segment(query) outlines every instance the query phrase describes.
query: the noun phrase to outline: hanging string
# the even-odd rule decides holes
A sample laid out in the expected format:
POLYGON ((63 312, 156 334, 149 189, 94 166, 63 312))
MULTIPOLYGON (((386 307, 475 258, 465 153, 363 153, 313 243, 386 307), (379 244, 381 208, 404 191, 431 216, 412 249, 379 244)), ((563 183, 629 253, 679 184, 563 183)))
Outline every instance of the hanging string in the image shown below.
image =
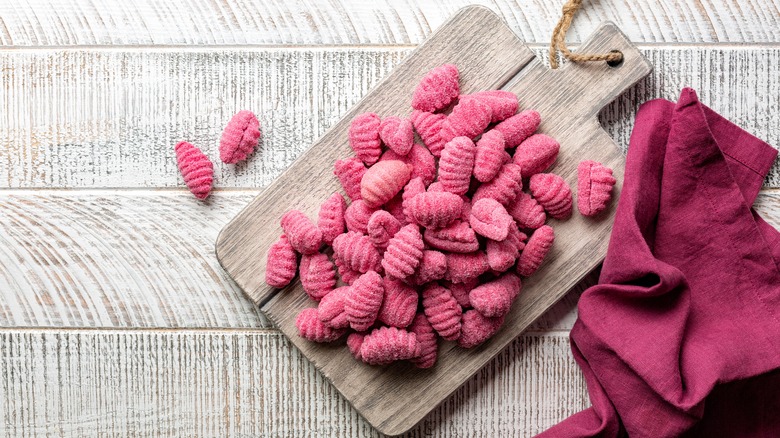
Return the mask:
POLYGON ((565 41, 566 35, 571 25, 574 16, 581 6, 583 0, 568 0, 562 9, 562 16, 555 28, 552 35, 549 51, 549 56, 551 67, 556 70, 559 66, 557 55, 559 49, 565 57, 571 61, 576 62, 604 61, 611 62, 620 62, 623 57, 622 53, 616 51, 603 54, 584 54, 571 52, 567 47, 565 41))

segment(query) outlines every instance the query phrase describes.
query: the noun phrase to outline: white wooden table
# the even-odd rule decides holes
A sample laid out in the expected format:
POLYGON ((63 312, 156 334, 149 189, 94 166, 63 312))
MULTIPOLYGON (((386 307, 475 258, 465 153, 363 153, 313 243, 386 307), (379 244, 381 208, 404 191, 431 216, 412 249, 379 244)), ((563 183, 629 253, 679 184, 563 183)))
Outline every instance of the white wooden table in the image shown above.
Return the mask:
MULTIPOLYGON (((261 315, 221 270, 212 251, 220 228, 423 39, 467 1, 383 0, 176 0, 166 1, 52 0, 8 1, 0 2, 0 327, 0 436, 58 435, 311 436, 378 436, 261 315), (176 170, 173 146, 180 139, 190 140, 216 158, 220 131, 233 112, 247 108, 258 113, 265 133, 262 147, 248 163, 234 167, 216 166, 216 190, 208 203, 198 203, 186 190, 176 170)), ((673 99, 684 85, 694 86, 704 102, 771 144, 780 146, 780 0, 658 0, 650 2, 588 1, 575 19, 568 41, 578 42, 604 20, 615 21, 656 66, 652 75, 603 111, 601 121, 622 147, 626 147, 638 104, 655 96, 673 99)), ((589 405, 583 379, 569 351, 568 332, 576 317, 576 303, 585 281, 412 432, 413 436, 530 436, 589 405)), ((564 0, 483 0, 542 56, 564 0)), ((775 165, 755 206, 774 226, 780 226, 780 166, 775 165)))

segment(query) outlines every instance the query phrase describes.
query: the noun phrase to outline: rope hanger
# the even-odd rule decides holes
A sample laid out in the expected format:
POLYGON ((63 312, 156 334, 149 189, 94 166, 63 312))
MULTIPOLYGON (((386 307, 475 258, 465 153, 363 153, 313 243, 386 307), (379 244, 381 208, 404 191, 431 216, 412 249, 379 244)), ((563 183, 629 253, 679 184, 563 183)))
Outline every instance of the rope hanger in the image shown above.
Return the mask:
POLYGON ((619 63, 623 58, 622 53, 615 51, 603 54, 572 53, 566 46, 565 39, 566 35, 572 23, 574 15, 578 11, 582 4, 583 0, 568 0, 562 9, 562 16, 553 31, 549 51, 549 56, 551 67, 556 70, 559 66, 557 55, 559 49, 563 55, 572 62, 581 62, 604 61, 611 63, 619 63))

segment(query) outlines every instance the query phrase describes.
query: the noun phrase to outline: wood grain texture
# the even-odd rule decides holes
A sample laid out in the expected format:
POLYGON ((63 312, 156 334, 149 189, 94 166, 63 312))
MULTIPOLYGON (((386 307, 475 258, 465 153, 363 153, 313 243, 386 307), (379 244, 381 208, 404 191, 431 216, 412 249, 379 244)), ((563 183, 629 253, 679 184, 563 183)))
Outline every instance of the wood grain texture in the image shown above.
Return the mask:
POLYGON ((328 127, 402 59, 406 51, 356 48, 339 50, 297 49, 263 49, 217 50, 199 49, 20 51, 0 52, 1 87, 0 108, 14 109, 0 113, 0 185, 4 187, 184 187, 177 170, 173 146, 183 138, 192 142, 216 159, 220 133, 232 115, 243 108, 258 113, 264 134, 259 152, 246 163, 215 166, 215 185, 226 187, 267 186, 328 127))
MULTIPOLYGON (((30 0, 25 2, 5 2, 0 5, 0 44, 15 46, 130 45, 334 44, 419 44, 457 10, 471 4, 481 4, 498 13, 525 42, 547 43, 560 14, 563 1, 535 0, 453 0, 443 1, 377 0, 368 2, 360 0, 308 1, 262 0, 184 0, 116 2, 111 0, 30 0)), ((777 42, 780 37, 780 3, 776 0, 722 0, 696 1, 657 0, 648 2, 633 2, 622 0, 589 1, 578 15, 569 33, 570 41, 582 41, 589 32, 604 21, 614 21, 634 42, 777 42)))
POLYGON ((251 327, 268 326, 264 319, 219 266, 213 252, 214 242, 220 229, 254 194, 215 196, 207 203, 197 202, 189 193, 144 191, 72 193, 61 193, 54 191, 30 192, 3 192, 0 196, 0 312, 0 326, 97 327, 251 327))
MULTIPOLYGON (((523 53, 523 47, 512 47, 511 31, 492 13, 480 8, 467 8, 457 15, 414 53, 278 179, 224 228, 217 241, 217 256, 230 275, 260 308, 366 419, 383 433, 398 434, 410 429, 570 290, 602 260, 606 251, 614 210, 593 220, 577 215, 561 224, 554 220, 556 243, 548 256, 548 261, 533 277, 524 280, 523 291, 498 334, 480 347, 466 352, 451 343, 442 344, 435 370, 418 370, 408 364, 396 364, 386 367, 373 367, 357 362, 343 345, 320 345, 301 340, 294 322, 300 310, 311 306, 298 281, 281 291, 264 284, 265 264, 262 257, 281 232, 276 219, 292 207, 315 215, 321 201, 340 186, 330 172, 322 173, 323 164, 352 155, 346 141, 348 128, 353 115, 373 110, 384 116, 408 108, 408 97, 423 74, 431 68, 430 56, 434 54, 460 66, 482 65, 482 70, 461 69, 462 93, 502 86, 518 95, 521 107, 537 109, 543 118, 539 130, 560 141, 562 151, 553 170, 569 181, 575 181, 577 164, 584 155, 612 168, 617 179, 622 180, 624 158, 617 146, 598 124, 597 115, 602 107, 651 71, 650 65, 612 24, 598 28, 582 48, 590 52, 621 51, 625 61, 618 67, 610 67, 606 63, 572 64, 553 72, 536 59, 521 60, 519 73, 508 81, 504 69, 493 70, 478 60, 491 47, 503 53, 523 53), (475 77, 494 84, 481 87, 471 82, 475 77), (465 63, 462 57, 471 51, 474 58, 465 63), (468 45, 458 41, 464 34, 469 36, 468 45), (489 34, 479 33, 483 29, 493 29, 489 34)), ((619 182, 613 190, 619 196, 619 182)), ((437 59, 432 66, 443 63, 437 59)))
MULTIPOLYGON (((407 55, 410 49, 353 48, 291 49, 244 48, 236 49, 120 49, 28 50, 0 51, 0 107, 10 110, 0 112, 0 188, 184 187, 175 165, 173 146, 179 139, 189 139, 214 158, 222 128, 233 113, 246 107, 258 113, 265 133, 260 149, 245 165, 216 165, 216 187, 266 187, 407 55)), ((676 100, 681 88, 687 85, 696 88, 703 102, 777 148, 780 143, 780 76, 780 47, 682 46, 645 47, 640 50, 657 68, 644 80, 603 109, 600 121, 625 153, 636 110, 641 102, 658 97, 676 100)), ((780 187, 780 161, 766 180, 766 187, 780 187)), ((544 50, 538 49, 535 55, 544 57, 544 50)))
MULTIPOLYGON (((162 436, 343 437, 381 437, 278 331, 111 331, 89 330, 63 332, 29 329, 0 332, 0 369, 4 369, 0 390, 5 402, 0 407, 0 437, 63 436, 162 436)), ((582 376, 570 356, 568 338, 566 334, 522 335, 405 437, 531 436, 589 405, 582 376)))

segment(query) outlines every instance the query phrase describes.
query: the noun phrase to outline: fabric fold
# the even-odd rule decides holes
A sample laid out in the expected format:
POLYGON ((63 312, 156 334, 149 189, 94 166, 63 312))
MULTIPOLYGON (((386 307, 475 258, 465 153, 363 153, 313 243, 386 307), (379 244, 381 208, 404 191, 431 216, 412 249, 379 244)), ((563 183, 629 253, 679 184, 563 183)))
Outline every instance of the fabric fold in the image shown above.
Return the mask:
MULTIPOLYGON (((572 351, 586 378, 593 406, 539 435, 545 437, 648 437, 705 436, 714 411, 731 410, 735 418, 755 418, 745 411, 756 404, 739 400, 756 395, 747 393, 735 397, 733 389, 766 377, 766 386, 780 393, 780 380, 773 371, 780 368, 780 268, 780 233, 761 219, 751 207, 778 152, 700 103, 693 89, 684 89, 677 103, 658 99, 641 106, 630 141, 624 182, 608 250, 599 283, 585 292, 580 299, 578 319, 571 332, 572 351)), ((761 430, 716 418, 721 436, 780 436, 776 424, 767 420, 761 430)))

